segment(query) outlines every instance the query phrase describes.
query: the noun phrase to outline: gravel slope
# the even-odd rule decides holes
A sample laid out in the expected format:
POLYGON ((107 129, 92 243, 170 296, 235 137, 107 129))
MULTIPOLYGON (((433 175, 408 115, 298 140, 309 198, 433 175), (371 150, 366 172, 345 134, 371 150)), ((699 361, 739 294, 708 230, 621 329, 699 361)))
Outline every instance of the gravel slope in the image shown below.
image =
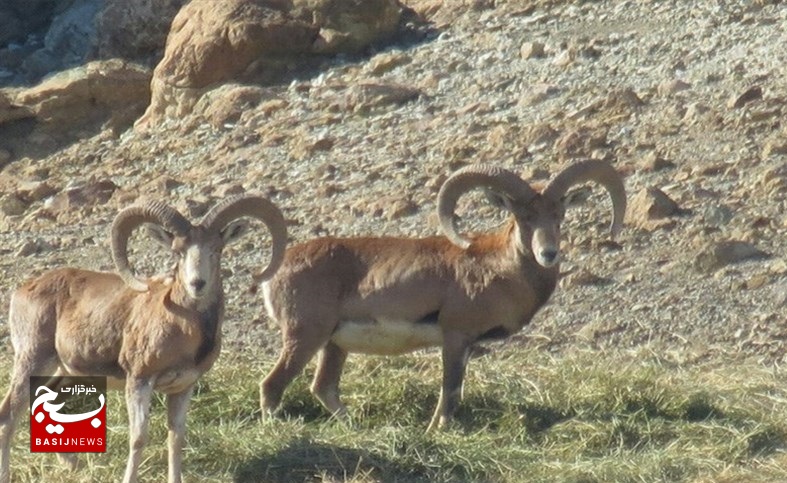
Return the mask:
MULTIPOLYGON (((63 263, 106 269, 111 266, 104 232, 117 209, 141 197, 168 197, 196 216, 218 197, 245 189, 262 191, 276 200, 291 221, 291 238, 298 241, 323 234, 350 235, 377 234, 416 236, 436 234, 433 198, 449 171, 471 162, 494 163, 515 170, 538 184, 582 156, 610 160, 625 174, 631 205, 630 222, 616 246, 605 242, 610 206, 600 189, 578 191, 564 226, 565 278, 549 304, 515 340, 557 352, 581 345, 607 349, 649 344, 680 362, 712 357, 757 357, 765 361, 782 361, 787 331, 787 155, 787 5, 745 2, 617 1, 585 3, 544 2, 539 5, 513 1, 442 13, 451 23, 427 30, 424 42, 394 46, 363 59, 334 59, 320 75, 267 90, 268 99, 228 123, 220 118, 175 120, 149 133, 99 134, 43 159, 23 159, 4 169, 0 182, 6 191, 21 190, 29 181, 43 181, 57 191, 106 179, 119 186, 108 202, 58 211, 42 199, 16 216, 0 215, 0 263, 6 295, 26 276, 63 263), (677 204, 654 218, 644 188, 655 188, 677 204), (707 251, 728 241, 740 242, 731 253, 707 251)), ((262 313, 261 298, 248 292, 251 269, 262 264, 266 255, 250 242, 226 254, 228 303, 227 346, 269 352, 278 346, 278 333, 262 313)), ((471 229, 489 229, 503 220, 477 196, 469 196, 461 211, 471 229)), ((140 241, 140 267, 166 267, 166 256, 140 241)), ((10 344, 3 340, 0 349, 10 355, 10 344)), ((7 338, 7 325, 1 325, 0 336, 7 338)))

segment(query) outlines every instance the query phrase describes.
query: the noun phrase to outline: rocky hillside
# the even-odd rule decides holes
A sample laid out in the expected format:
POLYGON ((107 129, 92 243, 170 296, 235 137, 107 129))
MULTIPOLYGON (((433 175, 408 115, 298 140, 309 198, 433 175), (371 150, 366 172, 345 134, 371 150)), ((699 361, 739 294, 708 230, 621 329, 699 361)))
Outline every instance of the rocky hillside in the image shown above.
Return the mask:
MULTIPOLYGON (((600 189, 578 189, 563 228, 566 273, 550 303, 516 342, 562 352, 578 345, 602 350, 648 344, 681 362, 711 357, 752 357, 781 362, 787 341, 787 5, 772 1, 415 1, 390 14, 389 2, 379 2, 380 12, 396 17, 383 22, 372 15, 354 17, 350 28, 323 6, 344 2, 290 2, 311 10, 274 9, 287 2, 248 2, 269 10, 254 11, 279 30, 256 31, 253 27, 240 39, 267 39, 281 48, 250 53, 232 42, 221 48, 206 35, 200 38, 213 57, 197 55, 173 33, 154 63, 101 57, 34 86, 19 84, 0 90, 0 264, 4 273, 3 315, 7 306, 7 293, 27 276, 66 262, 95 268, 110 269, 109 253, 105 237, 109 221, 119 208, 139 199, 166 198, 190 214, 198 217, 215 199, 246 190, 261 191, 275 200, 289 218, 292 242, 322 235, 386 234, 411 237, 436 234, 434 195, 450 172, 469 163, 494 163, 515 170, 537 185, 579 158, 609 159, 625 176, 630 203, 627 228, 615 244, 606 239, 611 206, 600 189), (212 57, 224 70, 204 83, 200 72, 213 72, 200 62, 212 57), (248 55, 240 67, 224 55, 248 55), (353 35, 374 31, 360 46, 353 35)), ((264 243, 249 243, 227 254, 228 323, 225 325, 229 346, 271 351, 278 343, 277 331, 263 314, 260 296, 250 292, 251 273, 265 261, 264 243)), ((503 216, 484 204, 482 196, 471 196, 461 206, 467 229, 491 230, 503 216)), ((138 264, 149 271, 163 271, 169 262, 152 245, 138 241, 138 264)), ((195 25, 196 14, 180 22, 180 31, 210 32, 211 24, 195 25)), ((236 22, 238 17, 230 12, 223 21, 236 22)), ((7 336, 7 326, 0 326, 0 335, 7 336)), ((195 0, 186 9, 206 3, 195 0)))

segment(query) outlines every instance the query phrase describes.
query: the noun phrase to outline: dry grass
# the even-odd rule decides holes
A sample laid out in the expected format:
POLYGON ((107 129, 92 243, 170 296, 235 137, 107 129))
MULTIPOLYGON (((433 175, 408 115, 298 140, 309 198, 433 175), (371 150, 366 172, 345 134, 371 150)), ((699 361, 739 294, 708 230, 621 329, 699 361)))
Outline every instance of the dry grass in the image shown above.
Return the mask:
MULTIPOLYGON (((248 354, 224 354, 216 368, 202 380, 189 413, 185 468, 187 481, 288 482, 459 481, 652 482, 787 481, 787 386, 781 370, 747 363, 682 366, 669 364, 657 355, 644 351, 612 354, 586 351, 556 357, 508 345, 471 362, 463 402, 454 428, 430 436, 423 433, 437 398, 439 360, 434 353, 395 358, 351 357, 343 383, 344 397, 354 416, 352 423, 332 421, 308 393, 308 380, 302 377, 288 390, 281 419, 263 424, 258 417, 258 377, 273 361, 256 359, 248 354)), ((118 392, 109 397, 108 453, 87 456, 85 466, 78 474, 61 470, 54 455, 29 454, 27 429, 18 431, 12 452, 14 481, 113 481, 121 476, 127 452, 125 406, 118 392)), ((166 473, 166 438, 163 397, 154 402, 150 438, 142 468, 143 481, 163 481, 166 473)), ((8 356, 4 359, 4 388, 8 381, 8 356)))

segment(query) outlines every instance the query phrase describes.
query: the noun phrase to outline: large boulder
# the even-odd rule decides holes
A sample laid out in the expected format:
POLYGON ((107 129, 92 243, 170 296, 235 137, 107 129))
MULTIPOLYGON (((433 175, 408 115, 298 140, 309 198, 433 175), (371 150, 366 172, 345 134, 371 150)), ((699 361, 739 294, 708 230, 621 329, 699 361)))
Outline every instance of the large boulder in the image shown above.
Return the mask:
POLYGON ((361 51, 373 43, 388 39, 396 33, 402 13, 402 5, 395 1, 387 0, 293 0, 293 11, 295 16, 301 18, 311 18, 313 24, 320 29, 320 35, 314 45, 316 51, 332 53, 361 51))
POLYGON ((36 149, 54 149, 60 145, 67 144, 88 133, 104 129, 120 132, 128 128, 144 110, 149 101, 150 69, 116 59, 104 61, 96 61, 55 74, 33 88, 0 89, 0 148, 22 156, 36 153, 36 149), (24 121, 26 128, 22 131, 13 127, 24 121))
POLYGON ((43 0, 0 0, 0 84, 18 85, 34 83, 49 73, 70 68, 91 60, 120 58, 153 67, 161 59, 167 35, 173 18, 187 0, 71 0, 67 1, 43 0))
POLYGON ((176 15, 166 45, 164 57, 155 69, 151 86, 151 104, 136 125, 141 129, 155 124, 160 120, 169 117, 181 117, 190 113, 203 95, 210 90, 229 82, 268 84, 281 81, 282 77, 315 54, 345 52, 356 52, 373 42, 390 37, 397 30, 402 6, 395 0, 229 0, 218 2, 211 0, 193 0, 176 15))
POLYGON ((92 20, 101 7, 99 0, 74 0, 68 8, 54 17, 43 39, 43 47, 32 53, 22 64, 29 79, 38 79, 49 73, 78 65, 85 60, 95 35, 95 30, 92 20))
POLYGON ((161 59, 168 32, 175 16, 187 0, 105 0, 105 6, 95 17, 96 34, 93 44, 93 56, 99 58, 120 58, 137 61, 152 66, 161 59))
POLYGON ((33 115, 32 111, 24 106, 17 105, 15 100, 18 90, 6 89, 8 90, 0 90, 0 127, 5 123, 34 116, 33 115))
POLYGON ((0 2, 0 47, 23 36, 24 32, 21 21, 17 14, 7 6, 0 2))
POLYGON ((0 0, 0 47, 10 42, 23 42, 26 36, 31 32, 37 31, 47 26, 58 4, 58 0, 0 0))
POLYGON ((212 88, 230 80, 240 78, 253 62, 266 57, 270 60, 283 55, 308 52, 318 30, 307 23, 296 19, 280 6, 271 1, 251 0, 229 0, 218 2, 211 0, 194 0, 182 8, 174 20, 167 41, 164 57, 155 69, 151 86, 151 103, 138 125, 143 126, 153 124, 161 118, 182 116, 189 113, 203 94, 212 88))
POLYGON ((15 104, 29 110, 36 119, 42 122, 64 123, 62 122, 76 123, 89 118, 128 118, 136 110, 147 101, 150 72, 145 68, 118 60, 91 62, 85 65, 56 74, 37 86, 23 90, 16 96, 15 104))

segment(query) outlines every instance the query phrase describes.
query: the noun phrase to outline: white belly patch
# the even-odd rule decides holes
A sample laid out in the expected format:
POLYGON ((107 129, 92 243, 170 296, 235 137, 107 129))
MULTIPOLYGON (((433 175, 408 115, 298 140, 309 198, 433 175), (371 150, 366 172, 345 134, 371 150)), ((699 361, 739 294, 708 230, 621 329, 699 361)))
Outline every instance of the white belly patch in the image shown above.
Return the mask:
POLYGON ((356 321, 349 320, 341 322, 330 340, 348 352, 354 352, 379 355, 397 355, 428 347, 438 346, 442 344, 442 335, 439 327, 435 324, 415 323, 411 321, 391 320, 370 320, 356 321))

